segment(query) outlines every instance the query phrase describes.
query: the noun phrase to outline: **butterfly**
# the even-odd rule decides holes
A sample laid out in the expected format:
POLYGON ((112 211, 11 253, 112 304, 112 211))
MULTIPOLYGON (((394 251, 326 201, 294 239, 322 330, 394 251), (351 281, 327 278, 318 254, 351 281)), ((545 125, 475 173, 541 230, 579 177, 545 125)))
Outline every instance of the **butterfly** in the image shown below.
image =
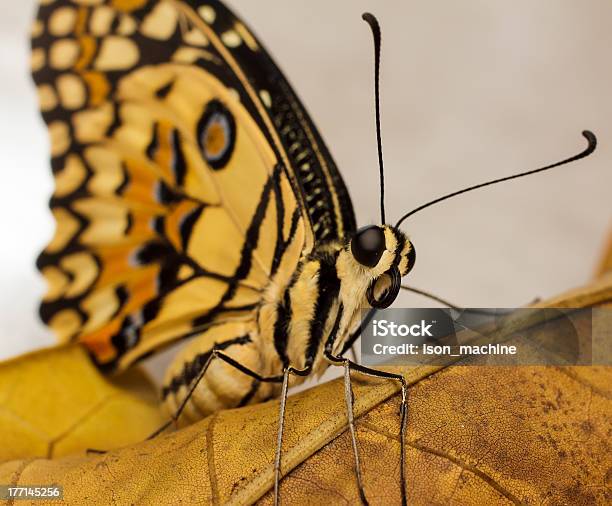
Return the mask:
MULTIPOLYGON (((367 368, 343 357, 362 329, 362 308, 384 308, 392 303, 416 260, 415 247, 399 226, 412 213, 474 187, 437 199, 405 215, 394 225, 386 224, 378 91, 380 29, 374 16, 365 14, 375 40, 376 111, 381 189, 381 224, 357 228, 349 194, 333 159, 293 89, 250 29, 220 2, 212 0, 53 0, 41 2, 32 33, 32 69, 42 114, 49 131, 55 188, 50 205, 56 224, 55 235, 36 262, 49 287, 39 312, 61 341, 80 341, 103 371, 120 372, 175 342, 187 341, 167 370, 162 390, 163 402, 174 421, 194 422, 220 409, 242 406, 281 396, 279 431, 281 438, 287 389, 332 364, 345 367, 349 423, 354 437, 350 372, 355 371, 401 382, 402 477, 407 386, 402 376, 367 368)), ((544 170, 590 154, 596 138, 586 131, 589 148, 575 157, 528 173, 544 170)), ((281 452, 278 447, 275 464, 277 499, 281 452)), ((367 501, 359 480, 361 498, 367 501)))

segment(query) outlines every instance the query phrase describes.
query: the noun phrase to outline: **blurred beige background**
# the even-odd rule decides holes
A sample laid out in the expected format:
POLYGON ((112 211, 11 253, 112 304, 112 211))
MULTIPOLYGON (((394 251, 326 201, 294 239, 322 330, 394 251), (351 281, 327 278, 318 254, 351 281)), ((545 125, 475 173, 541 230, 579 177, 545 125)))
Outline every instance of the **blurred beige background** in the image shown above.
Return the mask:
MULTIPOLYGON (((378 190, 372 95, 373 53, 369 27, 359 18, 365 9, 378 15, 383 29, 382 116, 387 182, 387 213, 391 218, 439 195, 475 183, 556 161, 584 149, 581 129, 591 128, 599 137, 599 150, 589 159, 554 171, 466 195, 420 213, 404 224, 418 248, 418 262, 408 281, 463 305, 498 307, 520 305, 537 296, 545 297, 585 282, 592 272, 612 220, 612 63, 610 59, 612 2, 605 0, 422 1, 311 0, 307 2, 268 0, 228 2, 261 38, 302 98, 331 149, 349 187, 360 225, 378 221, 378 190)), ((46 136, 37 112, 27 68, 27 34, 35 2, 0 0, 0 165, 2 172, 0 203, 2 242, 0 255, 0 359, 53 342, 36 317, 36 305, 44 288, 33 266, 36 255, 50 237, 52 224, 46 205, 51 189, 46 136)), ((429 301, 405 294, 395 305, 429 306, 429 301)))

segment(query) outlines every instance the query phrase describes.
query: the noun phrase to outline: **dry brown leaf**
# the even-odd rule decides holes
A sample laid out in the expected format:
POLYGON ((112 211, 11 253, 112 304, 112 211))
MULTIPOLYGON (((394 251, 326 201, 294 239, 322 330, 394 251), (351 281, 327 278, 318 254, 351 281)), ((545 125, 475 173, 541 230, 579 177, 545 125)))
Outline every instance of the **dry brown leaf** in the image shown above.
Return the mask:
MULTIPOLYGON (((612 370, 608 367, 503 367, 470 365, 449 367, 430 373, 421 370, 420 379, 411 381, 407 435, 406 474, 409 504, 420 505, 443 504, 475 505, 490 504, 609 504, 612 499, 612 454, 610 444, 612 429, 612 370)), ((358 504, 359 499, 354 470, 349 432, 344 432, 293 470, 281 483, 281 495, 288 504, 358 504)), ((371 504, 399 504, 399 396, 395 395, 364 414, 357 423, 366 495, 371 504)), ((585 288, 574 290, 538 306, 544 307, 565 307, 612 306, 612 272, 585 288)), ((267 492, 260 504, 273 504, 272 490, 267 492)))
MULTIPOLYGON (((423 366, 410 369, 405 375, 410 383, 406 471, 409 504, 504 504, 508 503, 603 504, 612 500, 612 459, 610 450, 611 368, 501 367, 470 366, 440 367, 423 366)), ((218 413, 188 428, 98 456, 75 455, 57 459, 22 459, 0 465, 0 483, 27 484, 62 483, 67 504, 226 504, 272 503, 273 461, 276 440, 278 401, 218 413)), ((286 475, 281 484, 281 500, 286 504, 356 504, 358 497, 344 409, 342 384, 336 380, 291 397, 288 402, 286 429, 283 445, 283 470, 286 475)), ((399 404, 394 383, 383 381, 360 381, 355 378, 356 415, 366 491, 372 505, 399 503, 399 404)), ((612 303, 612 272, 585 288, 574 290, 545 305, 572 307, 612 303)))
POLYGON ((0 460, 4 461, 17 458, 62 456, 87 448, 115 448, 140 441, 163 423, 154 387, 137 368, 112 382, 102 376, 83 349, 75 345, 41 350, 0 364, 0 431, 2 442, 0 446, 0 460))

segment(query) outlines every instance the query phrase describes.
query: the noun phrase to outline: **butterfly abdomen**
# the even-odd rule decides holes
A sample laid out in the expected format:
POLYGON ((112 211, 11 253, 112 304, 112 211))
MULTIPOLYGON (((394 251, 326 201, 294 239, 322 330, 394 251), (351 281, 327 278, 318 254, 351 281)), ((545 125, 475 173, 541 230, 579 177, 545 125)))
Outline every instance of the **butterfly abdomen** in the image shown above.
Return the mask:
MULTIPOLYGON (((261 343, 255 325, 247 323, 226 323, 212 328, 198 337, 179 352, 166 372, 166 377, 162 391, 162 398, 167 411, 171 414, 175 413, 179 405, 189 394, 191 386, 194 385, 202 369, 211 356, 213 346, 251 370, 260 374, 264 373, 261 351, 261 343)), ((182 421, 189 422, 198 420, 218 410, 241 406, 253 402, 257 402, 274 395, 276 385, 272 383, 260 383, 255 379, 239 372, 229 364, 220 360, 213 360, 186 404, 182 421)))

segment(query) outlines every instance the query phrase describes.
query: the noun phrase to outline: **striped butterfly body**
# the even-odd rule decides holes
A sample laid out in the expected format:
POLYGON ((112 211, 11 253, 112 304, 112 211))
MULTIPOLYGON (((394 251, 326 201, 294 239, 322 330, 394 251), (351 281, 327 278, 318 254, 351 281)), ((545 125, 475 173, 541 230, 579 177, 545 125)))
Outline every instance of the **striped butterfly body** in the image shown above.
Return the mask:
MULTIPOLYGON (((42 4, 34 27, 32 64, 43 114, 52 138, 52 166, 57 186, 50 204, 58 226, 54 237, 37 262, 50 287, 40 310, 43 318, 63 341, 80 340, 105 370, 122 370, 174 341, 192 338, 168 368, 162 394, 171 414, 177 409, 215 348, 258 375, 279 377, 288 366, 317 374, 326 367, 322 351, 331 335, 336 353, 359 324, 361 307, 367 307, 366 292, 389 269, 405 275, 414 261, 411 243, 393 227, 370 228, 348 247, 356 228, 350 198, 334 162, 292 89, 254 35, 220 2, 153 0, 89 2, 59 0, 42 4)), ((239 373, 231 363, 216 360, 192 394, 183 415, 193 421, 216 410, 256 402, 278 394, 278 384, 239 373)))

